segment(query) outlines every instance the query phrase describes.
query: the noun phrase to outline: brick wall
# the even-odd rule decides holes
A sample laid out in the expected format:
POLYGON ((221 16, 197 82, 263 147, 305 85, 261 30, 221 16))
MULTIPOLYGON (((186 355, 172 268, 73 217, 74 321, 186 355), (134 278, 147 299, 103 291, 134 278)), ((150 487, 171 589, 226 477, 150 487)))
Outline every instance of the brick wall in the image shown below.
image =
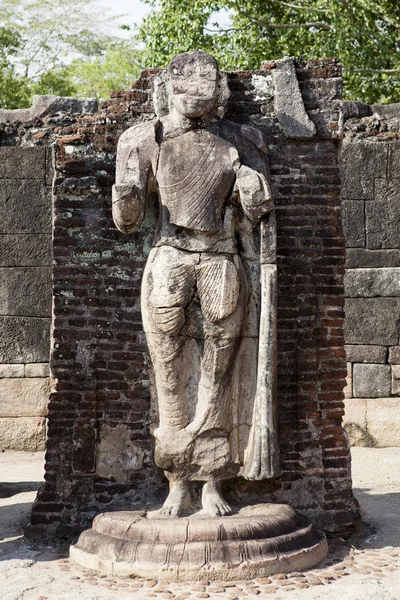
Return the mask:
MULTIPOLYGON (((151 210, 140 231, 125 237, 112 225, 110 201, 114 179, 116 142, 120 134, 136 121, 155 118, 149 92, 155 71, 145 71, 130 91, 115 93, 99 112, 58 129, 54 194, 54 325, 51 366, 55 384, 49 407, 49 427, 45 482, 33 509, 28 535, 55 535, 68 538, 86 526, 95 513, 105 508, 127 507, 160 500, 166 493, 166 482, 152 463, 153 442, 149 432, 150 414, 148 361, 140 314, 140 282, 156 221, 156 209, 151 210)), ((268 137, 277 214, 279 293, 278 331, 279 345, 279 413, 283 474, 278 480, 252 483, 241 480, 229 483, 229 494, 240 498, 289 502, 328 531, 345 534, 360 517, 351 490, 349 445, 341 425, 346 367, 343 333, 343 281, 345 248, 341 225, 338 150, 340 67, 336 60, 297 63, 297 73, 306 108, 318 131, 312 139, 291 139, 285 136, 275 114, 271 83, 276 63, 265 64, 263 71, 229 73, 229 83, 232 93, 226 118, 259 126, 268 137)))
POLYGON ((344 223, 347 251, 345 284, 346 306, 346 327, 345 331, 348 366, 348 384, 345 391, 346 399, 346 428, 353 444, 372 446, 400 446, 400 214, 400 119, 380 118, 376 115, 347 121, 341 157, 343 185, 342 190, 344 223))

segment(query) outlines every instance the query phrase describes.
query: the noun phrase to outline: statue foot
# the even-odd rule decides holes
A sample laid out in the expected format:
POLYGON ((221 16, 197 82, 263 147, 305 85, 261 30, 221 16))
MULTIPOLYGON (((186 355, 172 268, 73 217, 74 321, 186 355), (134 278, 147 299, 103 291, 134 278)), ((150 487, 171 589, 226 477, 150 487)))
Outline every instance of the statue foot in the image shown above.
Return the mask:
POLYGON ((190 506, 190 489, 188 481, 183 480, 170 483, 170 492, 160 512, 160 514, 167 516, 177 517, 183 514, 190 506))
POLYGON ((202 494, 202 504, 204 512, 212 516, 223 516, 231 513, 231 508, 222 496, 219 481, 210 480, 204 484, 202 494))

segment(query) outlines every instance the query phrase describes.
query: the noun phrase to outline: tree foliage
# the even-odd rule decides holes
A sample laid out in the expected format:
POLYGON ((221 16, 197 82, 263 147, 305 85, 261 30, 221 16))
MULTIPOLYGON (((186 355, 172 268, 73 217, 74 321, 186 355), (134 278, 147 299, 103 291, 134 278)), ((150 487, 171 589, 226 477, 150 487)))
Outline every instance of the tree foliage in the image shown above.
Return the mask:
POLYGON ((110 18, 106 10, 95 0, 0 0, 0 104, 7 108, 30 106, 34 94, 74 95, 107 97, 112 89, 126 87, 139 73, 138 61, 140 54, 131 40, 122 40, 117 33, 116 17, 110 18))
POLYGON ((400 93, 400 0, 145 0, 153 9, 143 21, 140 31, 140 37, 146 44, 145 55, 148 66, 164 66, 175 53, 195 49, 202 49, 216 55, 223 69, 250 69, 259 68, 260 62, 285 56, 296 56, 306 59, 338 56, 344 65, 344 94, 346 98, 373 103, 398 102, 400 93), (216 16, 221 10, 228 11, 229 25, 221 25, 221 19, 216 16))

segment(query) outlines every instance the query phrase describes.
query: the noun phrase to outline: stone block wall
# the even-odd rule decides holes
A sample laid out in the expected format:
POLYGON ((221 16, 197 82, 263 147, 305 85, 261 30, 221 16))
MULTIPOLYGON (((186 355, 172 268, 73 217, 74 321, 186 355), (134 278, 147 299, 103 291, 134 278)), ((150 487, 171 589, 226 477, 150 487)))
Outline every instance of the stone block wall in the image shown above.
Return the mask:
POLYGON ((400 440, 400 250, 400 143, 397 139, 399 130, 398 123, 375 117, 349 120, 346 124, 341 156, 343 221, 347 249, 345 283, 346 305, 345 335, 348 366, 348 377, 345 391, 346 401, 345 425, 353 443, 371 446, 400 446, 400 440))
POLYGON ((83 109, 96 109, 94 102, 50 97, 36 97, 34 106, 29 109, 11 111, 0 109, 0 449, 10 449, 35 451, 44 449, 46 437, 46 419, 50 388, 49 365, 52 294, 52 218, 53 150, 52 143, 58 125, 74 122, 73 111, 80 115, 83 109))
POLYGON ((45 448, 45 420, 50 389, 49 382, 49 338, 51 315, 51 275, 52 179, 53 173, 49 150, 45 147, 28 147, 0 146, 0 449, 36 450, 45 448))
MULTIPOLYGON (((111 223, 111 189, 115 176, 115 155, 118 136, 136 121, 154 119, 150 85, 157 70, 145 71, 130 91, 118 92, 102 106, 102 111, 56 129, 51 135, 56 143, 56 176, 54 184, 54 233, 52 374, 56 381, 50 402, 45 484, 36 501, 27 535, 53 535, 70 538, 88 524, 95 514, 105 508, 141 506, 162 500, 166 493, 166 482, 152 462, 153 441, 148 431, 151 418, 148 360, 140 313, 140 281, 156 223, 156 209, 152 207, 141 230, 125 237, 111 223)), ((242 480, 228 483, 228 494, 234 499, 289 502, 328 531, 345 535, 359 518, 358 508, 352 494, 348 440, 341 425, 346 371, 343 330, 343 281, 345 250, 341 222, 338 154, 340 66, 336 60, 297 63, 295 75, 301 92, 296 99, 304 122, 301 136, 285 130, 275 111, 273 73, 279 63, 267 63, 261 71, 229 73, 228 78, 232 94, 226 118, 257 126, 267 137, 277 210, 279 366, 279 420, 283 473, 279 479, 253 483, 242 480)))

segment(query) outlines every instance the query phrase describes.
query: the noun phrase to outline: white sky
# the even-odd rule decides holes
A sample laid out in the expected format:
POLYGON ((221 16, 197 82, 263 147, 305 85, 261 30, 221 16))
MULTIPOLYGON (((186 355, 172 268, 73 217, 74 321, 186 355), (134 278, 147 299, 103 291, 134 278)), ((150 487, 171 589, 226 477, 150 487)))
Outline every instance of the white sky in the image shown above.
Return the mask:
MULTIPOLYGON (((140 23, 144 15, 150 11, 150 6, 139 0, 98 0, 100 4, 110 9, 112 15, 123 14, 127 15, 120 22, 129 25, 133 23, 140 23)), ((217 20, 220 24, 226 26, 229 22, 229 18, 228 14, 224 9, 217 14, 214 14, 211 20, 217 20)), ((121 31, 120 35, 125 35, 121 31)))
POLYGON ((99 4, 100 4, 108 8, 115 14, 126 14, 127 16, 121 21, 129 25, 134 22, 139 23, 144 15, 150 10, 150 7, 139 0, 99 0, 99 4))

